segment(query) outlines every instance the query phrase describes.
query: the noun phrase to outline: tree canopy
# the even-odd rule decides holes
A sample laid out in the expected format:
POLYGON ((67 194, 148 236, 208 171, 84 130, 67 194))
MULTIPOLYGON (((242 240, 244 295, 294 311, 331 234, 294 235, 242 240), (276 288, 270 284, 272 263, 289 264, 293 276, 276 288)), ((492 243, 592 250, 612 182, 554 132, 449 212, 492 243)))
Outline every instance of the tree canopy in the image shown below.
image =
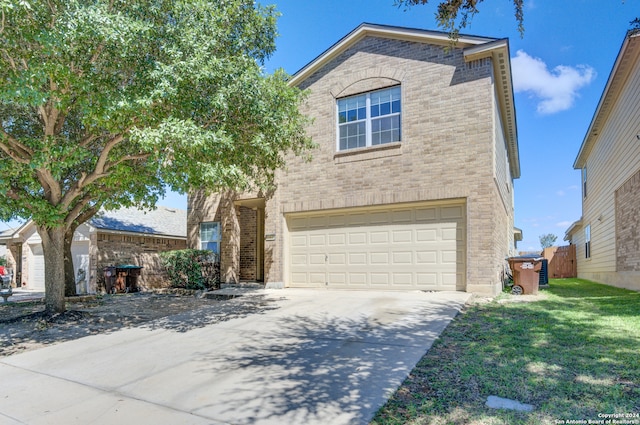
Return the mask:
POLYGON ((540 244, 542 248, 543 249, 551 247, 554 245, 557 239, 557 236, 553 234, 544 234, 539 236, 540 244))
POLYGON ((250 0, 205 1, 145 0, 0 0, 0 219, 33 219, 41 236, 45 253, 47 310, 63 311, 65 299, 59 300, 64 283, 59 274, 62 258, 60 236, 90 218, 100 208, 113 209, 122 206, 152 207, 167 187, 182 193, 196 187, 208 190, 266 188, 273 184, 274 170, 282 166, 287 152, 299 154, 312 145, 305 133, 306 119, 297 109, 305 94, 287 84, 288 76, 282 71, 266 74, 261 65, 275 50, 277 12, 273 7, 263 7, 250 0))
MULTIPOLYGON (((473 17, 479 12, 478 5, 484 0, 440 0, 437 7, 436 18, 437 23, 440 28, 450 33, 451 37, 456 39, 461 29, 465 28, 470 24, 473 17)), ((524 34, 524 15, 523 10, 524 4, 524 0, 508 0, 513 3, 518 30, 521 36, 524 34)), ((429 0, 395 0, 395 5, 409 7, 419 5, 425 5, 429 3, 429 0)))

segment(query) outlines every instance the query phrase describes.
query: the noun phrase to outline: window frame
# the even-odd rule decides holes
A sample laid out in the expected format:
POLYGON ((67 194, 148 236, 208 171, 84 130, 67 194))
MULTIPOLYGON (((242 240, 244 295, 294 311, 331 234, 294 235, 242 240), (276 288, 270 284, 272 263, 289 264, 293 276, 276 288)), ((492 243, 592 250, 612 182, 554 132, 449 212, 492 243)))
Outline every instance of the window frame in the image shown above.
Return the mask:
POLYGON ((581 178, 582 176, 582 189, 583 199, 586 199, 587 195, 587 166, 585 165, 582 169, 581 178))
POLYGON ((221 223, 216 221, 211 221, 207 222, 200 222, 199 226, 200 250, 208 250, 219 256, 220 256, 221 250, 222 232, 221 223), (203 225, 217 225, 217 232, 215 232, 218 237, 217 239, 203 239, 203 225), (205 247, 204 243, 213 243, 217 244, 217 252, 207 247, 205 247))
MULTIPOLYGON (((365 149, 375 147, 384 146, 393 143, 400 143, 402 140, 402 106, 403 102, 401 85, 393 85, 395 86, 386 87, 344 97, 335 99, 336 121, 336 152, 346 152, 358 149, 365 149), (385 118, 392 118, 398 116, 398 140, 392 140, 388 142, 373 143, 373 122, 381 120, 385 118), (390 104, 390 111, 388 114, 372 116, 372 103, 371 98, 371 94, 398 89, 399 103, 399 110, 393 113, 393 105, 394 101, 392 96, 390 104), (341 149, 341 128, 346 125, 350 124, 363 123, 365 124, 364 137, 365 135, 365 142, 364 146, 348 147, 341 149), (358 119, 351 121, 340 122, 340 103, 354 98, 365 96, 365 115, 364 119, 358 119)), ((347 109, 347 113, 351 110, 347 109)), ((394 131, 393 127, 390 131, 394 131)))
POLYGON ((589 224, 585 226, 585 259, 590 259, 591 257, 591 228, 590 224, 589 224))

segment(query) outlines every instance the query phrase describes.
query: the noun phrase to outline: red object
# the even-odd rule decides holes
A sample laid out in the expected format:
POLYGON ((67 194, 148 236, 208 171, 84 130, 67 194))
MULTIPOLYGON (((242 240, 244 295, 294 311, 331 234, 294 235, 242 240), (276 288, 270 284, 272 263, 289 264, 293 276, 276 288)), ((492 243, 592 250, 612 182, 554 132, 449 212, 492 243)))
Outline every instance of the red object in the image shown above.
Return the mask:
POLYGON ((6 268, 4 266, 0 266, 0 275, 4 275, 8 274, 6 272, 6 268))

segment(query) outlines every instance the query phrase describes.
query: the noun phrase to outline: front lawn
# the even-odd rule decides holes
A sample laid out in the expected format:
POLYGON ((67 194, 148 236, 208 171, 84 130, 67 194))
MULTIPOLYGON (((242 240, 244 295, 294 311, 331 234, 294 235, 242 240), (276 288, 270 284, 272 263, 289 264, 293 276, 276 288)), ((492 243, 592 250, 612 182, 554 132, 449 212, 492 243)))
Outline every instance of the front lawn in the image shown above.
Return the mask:
POLYGON ((640 424, 640 293, 616 288, 578 279, 558 279, 550 281, 550 288, 542 291, 545 299, 532 302, 508 302, 511 295, 502 295, 490 303, 472 305, 452 322, 388 402, 376 415, 372 424, 524 424, 599 423, 623 423, 640 424), (512 399, 535 406, 535 411, 528 413, 489 409, 484 405, 489 395, 512 399), (602 415, 618 413, 624 416, 615 418, 602 415))

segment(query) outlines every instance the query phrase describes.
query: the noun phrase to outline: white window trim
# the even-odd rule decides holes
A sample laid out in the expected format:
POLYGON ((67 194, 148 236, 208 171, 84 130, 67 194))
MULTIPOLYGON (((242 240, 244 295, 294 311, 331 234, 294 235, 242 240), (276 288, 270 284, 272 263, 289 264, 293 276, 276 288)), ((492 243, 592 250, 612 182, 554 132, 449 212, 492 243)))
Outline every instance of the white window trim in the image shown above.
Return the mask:
POLYGON ((216 224, 218 225, 218 229, 219 239, 217 240, 207 240, 207 242, 216 242, 218 245, 218 253, 214 253, 217 255, 221 255, 221 251, 222 233, 222 229, 221 222, 217 221, 207 221, 205 222, 200 222, 199 227, 200 250, 203 250, 202 227, 203 224, 216 224))
MULTIPOLYGON (((400 112, 387 114, 385 117, 398 116, 400 117, 400 140, 389 143, 398 143, 402 141, 402 113, 404 109, 403 105, 404 101, 403 96, 403 92, 401 86, 392 86, 386 88, 378 89, 356 95, 348 96, 344 98, 337 98, 334 100, 335 112, 336 134, 335 138, 336 142, 336 152, 346 152, 360 149, 364 149, 386 145, 387 144, 373 145, 372 142, 372 120, 370 108, 371 106, 371 93, 396 87, 400 87, 400 112), (365 146, 362 147, 340 150, 340 133, 339 110, 339 101, 343 99, 362 95, 366 95, 365 108, 366 108, 365 129, 365 146)), ((349 124, 356 123, 363 120, 356 120, 344 124, 349 124)))

